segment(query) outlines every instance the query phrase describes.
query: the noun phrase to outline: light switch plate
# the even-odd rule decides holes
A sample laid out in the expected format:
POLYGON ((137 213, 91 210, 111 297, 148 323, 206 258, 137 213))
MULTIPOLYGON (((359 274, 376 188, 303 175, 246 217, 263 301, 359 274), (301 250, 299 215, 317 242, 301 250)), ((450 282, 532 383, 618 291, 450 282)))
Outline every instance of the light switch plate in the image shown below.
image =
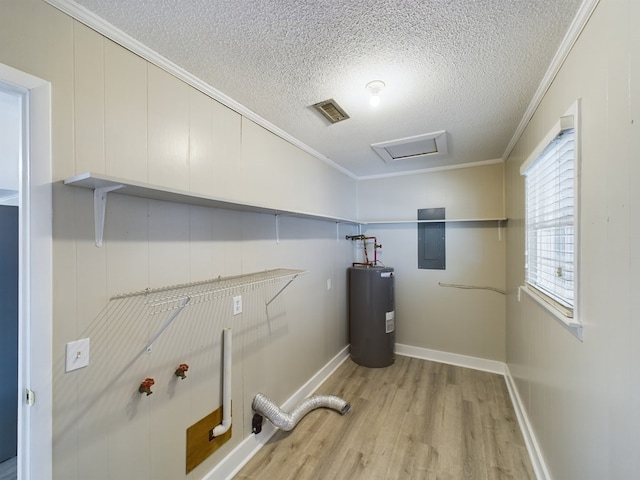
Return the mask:
POLYGON ((90 351, 90 339, 88 338, 66 343, 66 367, 65 371, 70 372, 85 367, 89 365, 90 351))

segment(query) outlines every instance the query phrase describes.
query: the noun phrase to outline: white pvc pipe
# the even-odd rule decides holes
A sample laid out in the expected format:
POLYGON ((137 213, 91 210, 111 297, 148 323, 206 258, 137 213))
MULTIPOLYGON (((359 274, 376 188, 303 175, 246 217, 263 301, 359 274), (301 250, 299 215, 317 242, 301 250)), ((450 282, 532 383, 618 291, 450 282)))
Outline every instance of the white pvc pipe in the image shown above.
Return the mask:
POLYGON ((223 330, 223 394, 222 419, 221 423, 212 430, 212 436, 215 437, 222 435, 228 431, 232 424, 231 409, 231 392, 232 346, 231 328, 227 328, 223 330))

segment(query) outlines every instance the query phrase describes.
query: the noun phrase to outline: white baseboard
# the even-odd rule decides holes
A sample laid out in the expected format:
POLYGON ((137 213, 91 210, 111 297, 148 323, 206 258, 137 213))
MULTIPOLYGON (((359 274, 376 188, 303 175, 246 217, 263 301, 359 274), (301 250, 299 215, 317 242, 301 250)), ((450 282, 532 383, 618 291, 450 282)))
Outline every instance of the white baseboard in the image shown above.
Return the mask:
MULTIPOLYGON (((278 430, 269 422, 264 422, 262 432, 256 435, 252 434, 247 437, 212 469, 209 473, 204 476, 202 480, 217 480, 222 479, 229 480, 260 450, 278 430)), ((349 357, 349 346, 346 346, 283 404, 281 408, 286 411, 291 410, 302 401, 315 392, 320 385, 349 357)))
POLYGON ((504 375, 505 371, 505 363, 498 361, 485 359, 424 348, 400 344, 396 344, 395 353, 401 355, 433 361, 458 366, 504 375))
POLYGON ((529 420, 523 403, 520 396, 514 380, 507 365, 505 368, 505 380, 509 393, 524 439, 537 480, 552 480, 546 465, 545 461, 529 420))

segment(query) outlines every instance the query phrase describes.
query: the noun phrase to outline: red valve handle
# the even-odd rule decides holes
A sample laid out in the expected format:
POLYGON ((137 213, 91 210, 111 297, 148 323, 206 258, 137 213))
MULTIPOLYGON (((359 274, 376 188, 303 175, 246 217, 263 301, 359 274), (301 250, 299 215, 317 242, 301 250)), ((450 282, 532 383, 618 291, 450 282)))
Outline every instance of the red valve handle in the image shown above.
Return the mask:
POLYGON ((178 367, 174 373, 177 376, 184 380, 186 377, 185 372, 189 370, 189 368, 188 364, 184 363, 183 363, 178 366, 178 367))
POLYGON ((154 379, 152 378, 147 378, 140 384, 139 389, 138 389, 140 393, 144 393, 148 396, 152 394, 151 388, 155 383, 154 379))

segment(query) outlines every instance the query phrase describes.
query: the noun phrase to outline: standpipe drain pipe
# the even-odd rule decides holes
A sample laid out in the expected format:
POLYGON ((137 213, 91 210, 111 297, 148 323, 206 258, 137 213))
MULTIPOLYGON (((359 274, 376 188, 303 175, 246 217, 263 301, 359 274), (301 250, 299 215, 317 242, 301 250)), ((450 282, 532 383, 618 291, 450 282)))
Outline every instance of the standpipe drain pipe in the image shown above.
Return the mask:
POLYGON ((216 437, 222 435, 228 431, 232 424, 231 409, 231 386, 232 340, 231 329, 227 328, 223 330, 223 395, 222 418, 221 424, 215 427, 211 432, 212 437, 216 437))
MULTIPOLYGON (((313 410, 319 408, 327 408, 332 409, 344 416, 350 409, 350 403, 337 396, 331 395, 315 395, 306 399, 289 414, 281 410, 276 404, 263 394, 258 393, 252 403, 252 408, 257 415, 262 415, 272 422, 275 426, 285 431, 291 431, 304 416, 313 410)), ((258 426, 254 420, 253 433, 259 433, 261 430, 261 420, 258 426)))

